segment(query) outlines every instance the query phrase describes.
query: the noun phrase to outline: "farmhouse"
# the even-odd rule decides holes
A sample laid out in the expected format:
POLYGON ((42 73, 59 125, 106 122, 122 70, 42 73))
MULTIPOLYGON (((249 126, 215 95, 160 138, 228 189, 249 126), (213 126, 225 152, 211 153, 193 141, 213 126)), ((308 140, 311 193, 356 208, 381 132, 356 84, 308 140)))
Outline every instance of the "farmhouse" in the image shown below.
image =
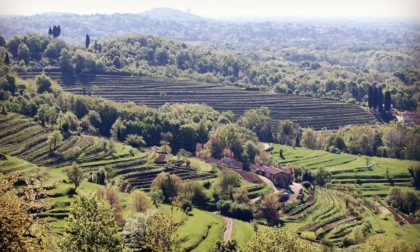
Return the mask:
POLYGON ((258 164, 252 164, 250 168, 251 172, 264 176, 271 180, 274 184, 275 186, 283 188, 287 188, 290 186, 289 185, 293 184, 293 170, 291 169, 281 169, 276 167, 260 165, 258 164))
POLYGON ((406 124, 410 124, 413 123, 417 125, 420 125, 420 113, 406 111, 402 113, 403 122, 406 124))

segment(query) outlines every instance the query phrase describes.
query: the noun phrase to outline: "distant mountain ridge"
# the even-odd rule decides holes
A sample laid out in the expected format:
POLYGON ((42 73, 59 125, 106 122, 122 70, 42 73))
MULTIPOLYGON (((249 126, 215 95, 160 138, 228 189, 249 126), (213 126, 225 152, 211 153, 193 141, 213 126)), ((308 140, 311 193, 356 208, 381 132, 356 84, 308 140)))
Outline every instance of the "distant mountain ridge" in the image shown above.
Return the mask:
POLYGON ((144 15, 151 17, 150 18, 165 20, 180 20, 197 21, 203 19, 203 18, 197 15, 182 11, 170 8, 155 8, 153 9, 139 14, 144 15))

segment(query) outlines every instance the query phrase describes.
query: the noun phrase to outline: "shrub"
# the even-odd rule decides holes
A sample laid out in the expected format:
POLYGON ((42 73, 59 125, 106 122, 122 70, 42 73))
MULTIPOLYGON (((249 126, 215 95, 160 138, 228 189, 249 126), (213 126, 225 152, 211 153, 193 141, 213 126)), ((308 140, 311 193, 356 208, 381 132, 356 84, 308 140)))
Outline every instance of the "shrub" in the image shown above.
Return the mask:
POLYGON ((180 204, 180 208, 185 212, 191 212, 193 207, 191 201, 187 200, 183 200, 180 204))
POLYGON ((302 184, 302 186, 308 189, 311 187, 311 183, 307 181, 303 181, 302 184))

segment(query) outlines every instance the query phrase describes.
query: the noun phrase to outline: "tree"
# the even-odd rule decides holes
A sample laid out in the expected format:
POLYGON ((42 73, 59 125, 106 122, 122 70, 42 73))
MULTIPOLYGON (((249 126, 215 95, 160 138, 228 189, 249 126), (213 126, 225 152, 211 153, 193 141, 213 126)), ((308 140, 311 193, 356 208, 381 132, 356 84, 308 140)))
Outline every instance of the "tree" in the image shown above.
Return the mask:
POLYGON ((88 34, 86 34, 85 45, 85 46, 88 50, 90 42, 90 38, 88 34))
POLYGON ((115 219, 119 226, 123 228, 125 221, 122 215, 122 210, 119 196, 117 192, 114 188, 115 187, 108 186, 104 188, 99 188, 96 193, 99 199, 107 201, 110 205, 113 210, 115 215, 115 219))
POLYGON ((4 63, 8 65, 10 64, 10 60, 9 55, 6 51, 5 60, 4 58, 4 63))
POLYGON ((67 173, 68 179, 69 177, 70 182, 74 183, 76 189, 79 186, 84 176, 83 171, 76 163, 73 163, 72 166, 68 167, 66 171, 67 173))
POLYGON ((41 94, 44 92, 52 92, 52 88, 51 90, 52 84, 52 80, 48 77, 46 76, 44 72, 40 75, 37 75, 35 81, 37 88, 38 93, 41 94))
POLYGON ((373 108, 374 99, 374 95, 373 88, 372 86, 369 86, 368 93, 368 106, 369 108, 373 108))
POLYGON ((260 151, 257 146, 251 141, 247 141, 244 146, 244 155, 246 155, 242 157, 242 159, 244 162, 246 166, 248 166, 253 163, 254 163, 256 157, 260 152, 260 151))
POLYGON ((284 121, 279 121, 278 125, 277 140, 280 144, 290 145, 294 146, 297 145, 296 140, 298 136, 299 132, 299 124, 296 124, 289 120, 282 120, 284 121))
POLYGON ((379 87, 378 90, 378 109, 379 113, 382 113, 383 109, 384 96, 383 95, 382 87, 379 87))
POLYGON ((24 60, 25 64, 27 64, 29 63, 30 51, 27 45, 25 45, 27 44, 22 42, 22 43, 19 44, 17 54, 18 59, 23 60, 24 60))
POLYGON ((152 203, 150 199, 147 195, 147 194, 142 191, 136 191, 131 194, 129 204, 130 209, 135 212, 142 212, 144 213, 152 207, 152 203))
POLYGON ((48 135, 48 141, 47 139, 49 146, 49 150, 56 149, 54 148, 58 147, 56 146, 61 144, 63 140, 63 136, 62 135, 58 130, 54 130, 53 132, 48 135))
POLYGON ((163 193, 161 189, 153 189, 149 194, 153 203, 153 205, 157 208, 159 208, 160 205, 164 200, 165 199, 163 193))
POLYGON ((160 211, 150 216, 149 220, 145 234, 144 240, 141 241, 141 247, 146 251, 172 251, 172 248, 176 243, 178 236, 175 231, 184 223, 186 219, 186 215, 182 212, 180 220, 179 217, 175 218, 177 210, 172 206, 170 212, 164 212, 160 211))
POLYGON ((148 226, 150 226, 150 217, 156 213, 153 211, 149 211, 145 212, 140 212, 135 214, 135 216, 128 219, 124 226, 122 233, 125 238, 125 243, 127 247, 136 251, 141 250, 141 246, 142 242, 144 242, 148 226))
POLYGON ((311 128, 308 128, 303 131, 301 143, 302 146, 309 149, 316 149, 317 141, 317 135, 315 131, 311 128))
POLYGON ((182 181, 182 183, 180 183, 179 189, 178 200, 176 200, 180 202, 184 201, 188 201, 197 206, 204 206, 208 200, 206 195, 204 191, 203 192, 203 187, 201 183, 197 181, 189 180, 187 181, 182 181))
POLYGON ((391 109, 392 100, 391 99, 391 95, 390 91, 386 91, 385 94, 384 105, 385 111, 388 111, 388 113, 391 109))
POLYGON ((241 185, 241 182, 238 174, 232 170, 228 169, 224 169, 226 170, 223 170, 219 180, 218 185, 220 186, 222 193, 226 195, 231 193, 233 192, 233 188, 238 187, 241 185))
POLYGON ((376 109, 378 108, 379 104, 379 92, 378 87, 374 87, 373 90, 373 108, 376 109))
POLYGON ((48 31, 48 35, 51 36, 53 35, 53 31, 51 27, 49 27, 48 31))
POLYGON ((174 200, 175 200, 178 195, 178 189, 181 181, 180 177, 176 175, 172 175, 168 173, 163 172, 156 176, 156 177, 152 182, 152 189, 154 190, 158 189, 162 191, 164 198, 164 202, 169 203, 174 200))
POLYGON ((118 226, 115 220, 114 212, 108 202, 104 200, 100 200, 94 193, 83 193, 76 197, 70 209, 69 215, 66 220, 65 231, 59 247, 64 251, 123 251, 124 247, 124 239, 122 235, 118 230, 118 226))
POLYGON ((332 176, 330 172, 326 171, 324 167, 319 167, 321 168, 318 168, 315 179, 315 183, 320 186, 323 186, 331 180, 332 176))
POLYGON ((418 166, 413 166, 408 169, 413 179, 413 186, 418 189, 420 188, 420 165, 416 165, 418 166))
POLYGON ((246 246, 243 251, 246 252, 304 252, 318 252, 318 248, 298 238, 296 234, 291 231, 287 229, 273 228, 268 228, 257 232, 254 237, 250 240, 246 246))
POLYGON ((146 143, 143 138, 143 136, 136 135, 130 134, 126 137, 125 143, 135 148, 139 148, 145 146, 146 144, 146 143))
POLYGON ((41 181, 35 180, 26 180, 26 187, 20 186, 18 190, 15 185, 19 178, 19 174, 3 176, 0 172, 0 251, 47 251, 48 244, 44 243, 48 235, 47 231, 48 227, 47 223, 48 219, 38 217, 40 213, 51 208, 50 201, 45 199, 46 195, 46 191, 42 187, 41 181))
POLYGON ((272 193, 268 193, 270 194, 265 195, 263 199, 262 200, 260 210, 262 217, 266 219, 268 224, 271 225, 276 225, 278 221, 280 204, 278 198, 272 193))

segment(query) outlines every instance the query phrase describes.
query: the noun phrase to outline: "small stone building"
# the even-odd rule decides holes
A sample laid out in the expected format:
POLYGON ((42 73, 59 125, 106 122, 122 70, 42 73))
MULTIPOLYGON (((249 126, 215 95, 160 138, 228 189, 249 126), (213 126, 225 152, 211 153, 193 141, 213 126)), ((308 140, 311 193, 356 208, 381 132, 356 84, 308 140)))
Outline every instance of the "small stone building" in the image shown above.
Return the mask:
POLYGON ((289 185, 293 184, 293 170, 291 169, 281 169, 276 167, 260 165, 258 164, 253 164, 255 165, 251 165, 250 170, 255 173, 259 175, 265 176, 273 182, 275 186, 283 188, 289 188, 289 185))
POLYGON ((418 125, 420 125, 420 113, 406 111, 402 113, 402 118, 404 123, 408 124, 412 123, 418 125))

